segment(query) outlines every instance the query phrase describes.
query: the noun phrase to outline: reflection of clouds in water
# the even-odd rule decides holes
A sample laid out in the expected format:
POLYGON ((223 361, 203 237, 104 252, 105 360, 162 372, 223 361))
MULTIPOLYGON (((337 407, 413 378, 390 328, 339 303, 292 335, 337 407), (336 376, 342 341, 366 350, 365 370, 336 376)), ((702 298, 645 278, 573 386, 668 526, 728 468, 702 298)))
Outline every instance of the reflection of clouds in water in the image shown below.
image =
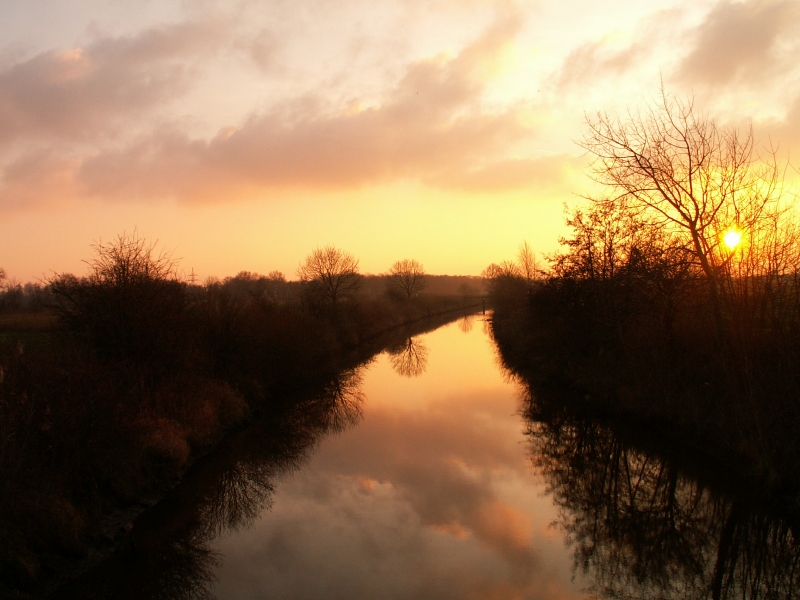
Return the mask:
POLYGON ((386 483, 365 484, 357 478, 316 473, 314 482, 304 477, 287 484, 272 516, 236 538, 236 547, 223 547, 228 560, 220 571, 221 581, 215 591, 220 598, 416 598, 520 597, 561 598, 569 595, 538 564, 533 552, 519 537, 505 533, 509 507, 487 502, 476 524, 484 530, 477 533, 470 522, 464 529, 466 534, 456 535, 445 528, 426 524, 401 485, 386 483), (501 539, 504 552, 497 552, 498 546, 485 538, 487 532, 501 539), (325 489, 307 490, 306 486, 325 489))
POLYGON ((203 506, 202 521, 211 538, 223 532, 250 525, 255 518, 270 506, 274 490, 273 479, 287 471, 293 471, 301 466, 321 436, 341 431, 356 424, 361 419, 361 407, 364 398, 361 388, 364 366, 341 372, 326 385, 322 393, 300 404, 281 419, 264 435, 254 439, 232 464, 217 477, 214 493, 208 496, 203 506))
POLYGON ((557 564, 548 556, 551 541, 538 534, 529 514, 497 495, 497 481, 513 481, 527 477, 527 467, 517 439, 504 430, 487 427, 492 412, 508 415, 508 405, 499 406, 495 398, 459 398, 442 411, 426 413, 424 418, 413 412, 370 412, 365 421, 345 436, 327 440, 325 452, 317 456, 311 468, 283 485, 272 513, 235 539, 235 545, 222 544, 227 563, 221 569, 220 597, 332 598, 379 597, 426 598, 503 597, 567 598, 575 594, 569 586, 569 563, 557 564), (254 571, 248 564, 260 564, 254 571))
POLYGON ((419 337, 414 338, 409 338, 399 347, 388 349, 390 363, 395 372, 402 376, 409 377, 416 377, 424 373, 427 365, 429 349, 422 341, 419 337))
POLYGON ((360 389, 363 367, 343 372, 325 386, 323 392, 271 417, 266 416, 224 442, 221 449, 210 456, 201 469, 146 515, 152 524, 134 527, 129 545, 120 549, 102 568, 60 596, 66 598, 78 597, 196 600, 215 597, 209 591, 215 580, 215 567, 219 566, 218 553, 211 549, 214 538, 249 526, 272 504, 276 478, 301 466, 322 436, 344 429, 360 421, 363 396, 360 389))

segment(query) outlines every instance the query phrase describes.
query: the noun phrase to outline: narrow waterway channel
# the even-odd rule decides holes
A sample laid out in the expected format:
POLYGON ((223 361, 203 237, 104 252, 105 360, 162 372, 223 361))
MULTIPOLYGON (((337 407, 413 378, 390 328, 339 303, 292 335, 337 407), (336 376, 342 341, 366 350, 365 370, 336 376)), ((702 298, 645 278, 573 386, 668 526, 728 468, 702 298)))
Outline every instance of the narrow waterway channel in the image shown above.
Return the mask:
POLYGON ((800 553, 794 516, 762 506, 752 493, 741 494, 705 476, 692 456, 679 458, 613 431, 608 425, 573 418, 536 397, 531 386, 504 371, 485 318, 477 314, 407 339, 331 382, 324 391, 229 437, 213 454, 198 462, 180 486, 139 518, 120 550, 90 573, 62 588, 56 597, 195 599, 510 598, 539 599, 612 598, 796 598, 800 589, 800 553))
POLYGON ((558 514, 541 481, 533 475, 522 419, 518 386, 503 378, 484 319, 466 317, 384 353, 362 371, 360 385, 351 390, 353 404, 360 413, 352 427, 323 439, 305 466, 276 480, 271 506, 258 515, 251 526, 220 535, 212 546, 220 559, 213 591, 217 598, 580 598, 581 582, 572 580, 572 559, 561 532, 550 526, 558 514))

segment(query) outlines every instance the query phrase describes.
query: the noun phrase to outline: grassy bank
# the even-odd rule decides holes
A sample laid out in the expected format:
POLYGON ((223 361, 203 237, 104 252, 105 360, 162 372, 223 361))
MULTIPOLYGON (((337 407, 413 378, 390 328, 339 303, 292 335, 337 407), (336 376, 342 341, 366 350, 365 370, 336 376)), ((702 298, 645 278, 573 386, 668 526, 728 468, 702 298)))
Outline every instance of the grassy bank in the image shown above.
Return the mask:
POLYGON ((303 295, 275 298, 237 280, 191 287, 165 277, 150 277, 113 283, 65 278, 53 283, 55 303, 51 309, 5 316, 0 334, 0 496, 0 593, 40 590, 118 536, 119 514, 175 486, 195 457, 208 451, 228 431, 266 412, 285 411, 295 400, 298 389, 322 389, 361 353, 380 351, 381 333, 440 314, 460 315, 466 307, 462 297, 421 295, 403 302, 386 297, 354 297, 338 303, 312 302, 303 295))
POLYGON ((190 467, 177 487, 169 491, 158 504, 138 517, 111 556, 87 572, 63 585, 53 594, 54 598, 121 598, 206 597, 213 588, 213 540, 227 532, 246 527, 271 504, 280 475, 301 468, 323 437, 357 425, 361 419, 364 396, 361 387, 362 376, 380 349, 400 346, 411 337, 439 327, 452 320, 458 312, 423 319, 380 335, 339 356, 339 370, 309 386, 297 386, 286 394, 284 403, 267 407, 241 427, 237 427, 190 467))

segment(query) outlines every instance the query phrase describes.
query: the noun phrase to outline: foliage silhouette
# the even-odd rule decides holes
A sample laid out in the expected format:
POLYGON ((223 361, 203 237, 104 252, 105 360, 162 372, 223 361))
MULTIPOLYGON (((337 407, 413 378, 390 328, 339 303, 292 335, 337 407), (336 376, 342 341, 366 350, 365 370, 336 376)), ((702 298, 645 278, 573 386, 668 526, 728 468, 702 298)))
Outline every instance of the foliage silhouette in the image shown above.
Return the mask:
POLYGON ((316 248, 305 260, 298 269, 297 273, 300 280, 304 285, 307 298, 312 305, 329 304, 335 308, 341 302, 353 299, 360 286, 360 276, 358 272, 358 260, 351 255, 332 246, 327 246, 323 248, 316 248))
POLYGON ((422 265, 415 260, 404 259, 400 261, 395 262, 389 270, 388 288, 389 292, 408 301, 426 288, 426 274, 422 265))

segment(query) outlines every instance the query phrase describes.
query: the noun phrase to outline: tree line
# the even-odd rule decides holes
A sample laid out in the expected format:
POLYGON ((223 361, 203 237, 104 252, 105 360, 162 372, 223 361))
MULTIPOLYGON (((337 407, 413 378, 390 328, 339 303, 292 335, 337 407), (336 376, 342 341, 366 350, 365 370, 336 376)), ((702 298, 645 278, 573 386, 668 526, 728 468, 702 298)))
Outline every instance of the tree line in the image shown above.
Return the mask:
POLYGON ((289 281, 278 271, 265 275, 243 272, 234 277, 193 285, 178 278, 175 260, 137 233, 120 235, 113 242, 94 245, 86 276, 58 274, 46 282, 40 320, 9 309, 0 321, 0 514, 0 597, 23 590, 40 591, 67 565, 85 558, 102 541, 121 532, 106 526, 120 510, 175 484, 195 456, 207 449, 235 425, 291 408, 301 389, 321 390, 365 351, 378 352, 382 333, 439 315, 453 319, 466 309, 462 296, 422 293, 426 275, 418 261, 399 261, 384 280, 385 292, 375 297, 357 293, 364 279, 353 256, 330 246, 313 251, 298 268, 299 281, 289 281))
POLYGON ((599 185, 600 192, 566 214, 569 233, 561 239, 561 250, 547 257, 547 269, 534 266, 528 246, 523 247, 517 260, 489 267, 486 272, 495 308, 494 332, 503 349, 526 357, 527 369, 585 391, 586 410, 633 418, 732 462, 768 490, 800 489, 799 446, 794 433, 800 425, 800 370, 800 233, 796 219, 796 196, 785 179, 789 166, 772 146, 759 146, 750 127, 719 126, 691 101, 677 98, 662 90, 653 102, 624 116, 599 113, 588 117, 581 145, 593 159, 589 174, 599 185))
MULTIPOLYGON (((358 260, 348 253, 333 246, 326 246, 313 250, 297 268, 298 281, 288 281, 281 271, 274 270, 265 275, 244 270, 221 281, 211 277, 205 285, 224 285, 242 293, 258 296, 267 301, 282 302, 303 298, 307 303, 318 306, 328 304, 332 306, 351 301, 358 297, 366 287, 372 292, 377 286, 370 280, 378 280, 377 285, 386 296, 397 301, 409 301, 426 291, 431 278, 435 281, 443 276, 429 276, 420 262, 411 258, 396 261, 384 275, 364 275, 359 272, 358 260)), ((113 272, 109 266, 116 262, 129 263, 128 268, 133 268, 132 261, 141 260, 155 262, 140 275, 146 278, 179 280, 175 263, 164 253, 155 254, 155 247, 135 234, 130 236, 123 234, 112 244, 97 244, 93 246, 98 260, 90 263, 91 273, 85 280, 94 282, 118 280, 121 284, 126 276, 125 271, 113 272)), ((41 312, 56 306, 65 299, 64 294, 82 279, 69 274, 56 275, 43 282, 22 284, 14 279, 9 279, 4 269, 0 268, 0 312, 41 312)), ((470 296, 479 294, 477 286, 470 286, 466 291, 470 296)), ((434 293, 441 294, 446 286, 436 285, 434 293)), ((189 281, 187 287, 203 287, 189 281)))

